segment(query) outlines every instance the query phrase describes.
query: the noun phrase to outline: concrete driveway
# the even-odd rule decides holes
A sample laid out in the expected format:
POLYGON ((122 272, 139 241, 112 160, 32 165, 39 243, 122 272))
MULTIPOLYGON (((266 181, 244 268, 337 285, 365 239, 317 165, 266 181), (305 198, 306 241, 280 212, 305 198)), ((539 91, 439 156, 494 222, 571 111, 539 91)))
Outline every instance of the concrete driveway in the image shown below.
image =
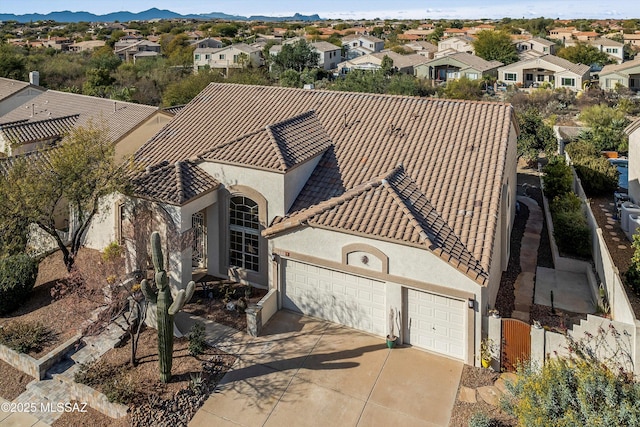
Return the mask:
POLYGON ((455 400, 463 366, 461 362, 411 348, 387 349, 383 339, 334 324, 281 311, 277 313, 265 327, 261 336, 235 345, 233 352, 239 356, 238 360, 190 423, 190 427, 219 426, 386 426, 392 425, 415 426, 447 426, 455 400))

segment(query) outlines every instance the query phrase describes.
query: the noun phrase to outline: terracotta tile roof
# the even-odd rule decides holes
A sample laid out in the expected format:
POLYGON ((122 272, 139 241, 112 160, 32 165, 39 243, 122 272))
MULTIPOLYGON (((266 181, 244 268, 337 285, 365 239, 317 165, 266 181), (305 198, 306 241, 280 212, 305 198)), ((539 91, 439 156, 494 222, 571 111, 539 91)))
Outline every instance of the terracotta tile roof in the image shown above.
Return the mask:
POLYGON ((134 178, 131 183, 133 192, 136 196, 151 200, 180 206, 192 199, 215 189, 220 185, 217 181, 191 161, 180 161, 175 163, 163 162, 153 168, 149 168, 142 174, 134 178))
POLYGON ((313 110, 272 125, 267 125, 265 129, 255 131, 218 146, 200 156, 206 160, 213 160, 281 171, 285 171, 325 151, 331 144, 331 140, 313 112, 313 110))
POLYGON ((48 164, 50 160, 51 148, 45 148, 47 149, 42 149, 9 157, 4 158, 0 158, 0 174, 6 175, 16 162, 22 159, 25 159, 29 162, 33 162, 43 160, 48 164))
POLYGON ((48 90, 19 107, 12 110, 0 118, 0 124, 26 119, 32 122, 74 115, 79 115, 76 126, 85 126, 90 119, 96 124, 103 122, 109 130, 109 137, 114 143, 118 141, 159 110, 155 107, 132 103, 57 91, 48 90))
POLYGON ((0 131, 8 141, 14 144, 23 144, 33 142, 59 139, 74 126, 80 115, 74 115, 31 122, 32 121, 23 120, 16 122, 4 124, 0 124, 0 131))
MULTIPOLYGON (((251 130, 257 133, 267 126, 313 110, 332 142, 289 211, 289 215, 341 195, 359 185, 384 174, 399 164, 403 164, 406 173, 485 271, 489 271, 496 229, 509 136, 515 124, 513 109, 509 104, 355 93, 213 83, 192 100, 172 122, 141 147, 136 154, 136 159, 148 165, 166 160, 170 162, 187 159, 244 136, 251 130)), ((249 146, 257 150, 260 144, 249 146)))
POLYGON ((378 239, 397 241, 427 248, 471 277, 481 283, 485 283, 489 275, 469 251, 451 228, 420 190, 415 182, 405 172, 401 164, 389 173, 357 186, 338 196, 283 218, 276 218, 273 225, 263 231, 263 236, 268 237, 299 226, 304 223, 314 226, 340 230, 353 234, 364 235, 378 239))

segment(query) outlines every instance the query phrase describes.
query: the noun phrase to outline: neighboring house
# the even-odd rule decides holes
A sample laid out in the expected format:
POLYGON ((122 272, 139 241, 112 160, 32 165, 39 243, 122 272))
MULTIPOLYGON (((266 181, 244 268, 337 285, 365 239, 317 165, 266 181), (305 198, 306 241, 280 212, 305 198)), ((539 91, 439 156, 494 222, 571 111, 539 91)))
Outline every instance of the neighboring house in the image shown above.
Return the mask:
POLYGON ((606 53, 610 58, 614 60, 618 63, 622 63, 624 60, 624 44, 607 38, 598 38, 593 40, 577 42, 575 41, 569 41, 565 42, 565 46, 574 46, 580 43, 585 43, 595 47, 601 52, 606 53))
POLYGON ((103 40, 91 40, 89 41, 75 42, 69 46, 69 51, 73 52, 77 52, 92 51, 98 48, 105 46, 106 42, 103 40))
POLYGON ((39 80, 37 71, 30 73, 31 83, 10 79, 0 77, 0 120, 4 115, 22 105, 46 91, 46 89, 39 86, 39 80))
POLYGON ((322 68, 325 70, 332 70, 336 68, 338 64, 341 60, 341 48, 333 44, 323 41, 310 43, 310 46, 317 52, 318 56, 318 67, 322 68))
POLYGON ((450 55, 459 52, 474 54, 475 51, 473 45, 474 38, 465 35, 461 35, 445 39, 438 42, 438 51, 434 55, 435 58, 438 58, 450 55))
POLYGON ((555 28, 550 30, 549 34, 549 38, 554 40, 558 40, 563 43, 568 40, 572 40, 574 35, 577 31, 575 27, 561 27, 559 28, 555 28))
POLYGON ((344 59, 349 60, 361 56, 382 51, 384 48, 384 41, 374 36, 358 34, 353 34, 342 38, 342 43, 344 51, 344 59))
POLYGON ((185 286, 196 270, 270 289, 262 319, 265 323, 275 309, 285 309, 337 322, 384 338, 391 309, 400 314, 395 321, 402 342, 476 365, 488 307, 493 307, 509 255, 509 242, 515 211, 517 126, 513 108, 508 104, 242 85, 210 84, 156 135, 137 151, 136 160, 148 168, 132 181, 139 198, 118 202, 124 207, 122 220, 109 217, 99 224, 108 242, 128 219, 127 212, 138 204, 149 203, 161 218, 160 230, 175 230, 175 238, 162 240, 168 249, 168 267, 173 285, 185 286))
POLYGON ((194 71, 208 67, 214 69, 228 70, 230 68, 242 68, 250 65, 258 67, 263 65, 262 53, 260 49, 243 43, 241 43, 219 48, 196 48, 194 51, 194 71))
POLYGON ((439 82, 445 82, 452 79, 458 79, 464 77, 473 80, 481 79, 485 76, 497 77, 497 70, 503 64, 498 61, 487 61, 477 56, 467 53, 455 53, 451 55, 431 60, 415 67, 415 76, 424 79, 430 79, 439 82))
POLYGON ((338 64, 338 69, 340 74, 346 74, 352 70, 368 70, 373 71, 381 69, 383 59, 386 55, 392 60, 395 71, 399 73, 413 75, 414 73, 414 68, 429 61, 426 57, 417 54, 409 55, 403 55, 390 51, 386 51, 362 56, 338 64))
POLYGON ((47 39, 42 41, 42 47, 51 48, 56 49, 54 50, 68 51, 70 46, 74 41, 66 37, 50 37, 47 39))
POLYGON ((405 44, 404 46, 408 47, 414 51, 417 54, 424 56, 429 59, 433 59, 435 54, 438 50, 437 46, 429 42, 425 41, 415 41, 405 44))
POLYGON ((20 130, 25 136, 22 142, 27 143, 35 142, 39 137, 38 133, 33 133, 34 139, 29 141, 30 136, 27 132, 30 124, 40 132, 45 132, 43 127, 49 127, 48 132, 53 132, 57 129, 62 129, 62 122, 68 123, 72 122, 73 126, 85 126, 90 121, 99 126, 104 125, 109 131, 108 138, 116 144, 116 157, 121 158, 131 155, 148 139, 171 119, 173 115, 156 107, 64 92, 48 90, 33 98, 4 115, 0 119, 0 128, 10 124, 22 123, 20 130))
POLYGON ((555 49, 556 46, 554 42, 538 37, 534 37, 526 40, 517 40, 513 42, 519 55, 524 54, 531 52, 536 52, 542 55, 548 55, 546 54, 555 55, 556 52, 555 49))
POLYGON ((114 53, 124 61, 129 61, 133 60, 138 56, 159 56, 161 51, 161 44, 146 40, 138 40, 133 42, 125 41, 117 42, 114 47, 114 53))
POLYGON ((80 115, 76 114, 74 115, 37 121, 22 120, 0 124, 0 152, 8 157, 14 156, 54 146, 57 143, 61 140, 64 134, 74 127, 80 115))
POLYGON ((513 85, 519 84, 525 87, 536 87, 545 83, 550 83, 553 88, 565 88, 577 91, 583 89, 583 84, 589 81, 590 69, 589 65, 579 64, 575 64, 562 58, 552 55, 546 55, 541 57, 521 61, 501 67, 498 71, 498 80, 502 81, 508 84, 513 85))
POLYGON ((634 34, 623 34, 623 39, 625 44, 628 44, 634 47, 639 48, 640 46, 640 33, 636 33, 634 34))
POLYGON ((200 49, 207 48, 218 49, 223 47, 223 43, 219 40, 212 38, 208 37, 191 42, 191 46, 194 46, 195 49, 200 49))
POLYGON ((614 90, 619 86, 626 87, 635 91, 640 91, 640 58, 630 61, 628 61, 621 64, 613 64, 604 66, 599 74, 599 84, 602 89, 610 90, 614 90))
POLYGON ((628 171, 628 194, 632 202, 639 204, 640 202, 640 119, 637 119, 624 130, 629 136, 628 171))

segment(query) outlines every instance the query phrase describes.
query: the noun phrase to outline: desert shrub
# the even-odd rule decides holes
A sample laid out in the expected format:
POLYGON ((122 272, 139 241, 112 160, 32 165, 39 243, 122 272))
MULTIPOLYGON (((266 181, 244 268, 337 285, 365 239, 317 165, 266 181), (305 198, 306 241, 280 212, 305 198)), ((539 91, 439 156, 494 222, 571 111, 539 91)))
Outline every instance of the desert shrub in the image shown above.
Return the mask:
POLYGON ((133 402, 139 393, 136 385, 127 373, 125 367, 117 367, 101 361, 94 361, 92 362, 80 364, 79 368, 74 375, 74 381, 95 388, 99 388, 109 401, 127 405, 133 402))
POLYGON ((0 343, 20 353, 38 352, 55 337, 52 331, 47 327, 37 322, 33 322, 13 321, 0 328, 0 343))
POLYGON ((568 193, 572 191, 573 178, 571 169, 561 157, 554 158, 544 167, 543 172, 545 173, 544 180, 544 191, 546 196, 550 200, 568 193))
POLYGON ((593 144, 583 141, 576 141, 566 146, 566 150, 570 155, 577 174, 581 180, 582 185, 586 193, 590 195, 610 194, 616 190, 618 186, 618 171, 606 158, 602 157, 593 144))
POLYGON ((25 301, 35 284, 38 271, 38 263, 26 254, 21 254, 0 259, 0 314, 8 313, 12 311, 25 301))
POLYGON ((475 412, 470 418, 468 423, 468 427, 498 427, 494 420, 484 413, 482 412, 475 412))
POLYGON ((555 198, 551 203, 551 210, 554 228, 554 236, 559 250, 566 254, 577 256, 582 258, 586 258, 590 256, 591 241, 590 229, 581 208, 581 201, 574 193, 569 193, 555 198))
POLYGON ((512 392, 512 398, 506 395, 502 402, 503 409, 518 419, 518 425, 527 427, 562 426, 640 426, 640 409, 637 404, 640 394, 640 385, 633 377, 628 338, 611 326, 607 329, 602 328, 594 335, 585 333, 585 337, 575 341, 568 337, 567 352, 569 357, 550 358, 542 367, 521 366, 518 371, 518 380, 514 383, 507 383, 507 388, 512 392))
POLYGON ((189 342, 188 347, 190 354, 195 356, 204 353, 207 346, 205 339, 205 328, 203 324, 198 322, 193 325, 189 332, 188 337, 189 342))
POLYGON ((632 246, 634 250, 634 253, 631 259, 631 263, 629 268, 625 275, 625 278, 627 282, 636 294, 640 295, 640 233, 636 233, 633 237, 633 241, 632 246))

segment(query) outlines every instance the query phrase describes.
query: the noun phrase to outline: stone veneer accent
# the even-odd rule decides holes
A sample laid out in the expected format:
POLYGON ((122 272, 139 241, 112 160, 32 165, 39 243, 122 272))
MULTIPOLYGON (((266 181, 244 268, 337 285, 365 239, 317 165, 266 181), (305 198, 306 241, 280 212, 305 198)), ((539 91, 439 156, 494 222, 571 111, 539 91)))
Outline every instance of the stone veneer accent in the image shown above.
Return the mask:
POLYGON ((19 353, 6 346, 0 344, 0 359, 7 363, 16 369, 21 371, 36 379, 40 380, 44 379, 46 372, 76 346, 83 335, 77 334, 48 353, 40 359, 36 359, 26 354, 19 353))
POLYGON ((74 374, 79 365, 75 365, 69 370, 63 374, 54 374, 53 378, 60 381, 66 385, 71 394, 70 398, 74 399, 81 402, 86 402, 92 408, 112 418, 117 419, 127 416, 128 407, 121 404, 110 402, 104 394, 86 385, 74 382, 74 374))

